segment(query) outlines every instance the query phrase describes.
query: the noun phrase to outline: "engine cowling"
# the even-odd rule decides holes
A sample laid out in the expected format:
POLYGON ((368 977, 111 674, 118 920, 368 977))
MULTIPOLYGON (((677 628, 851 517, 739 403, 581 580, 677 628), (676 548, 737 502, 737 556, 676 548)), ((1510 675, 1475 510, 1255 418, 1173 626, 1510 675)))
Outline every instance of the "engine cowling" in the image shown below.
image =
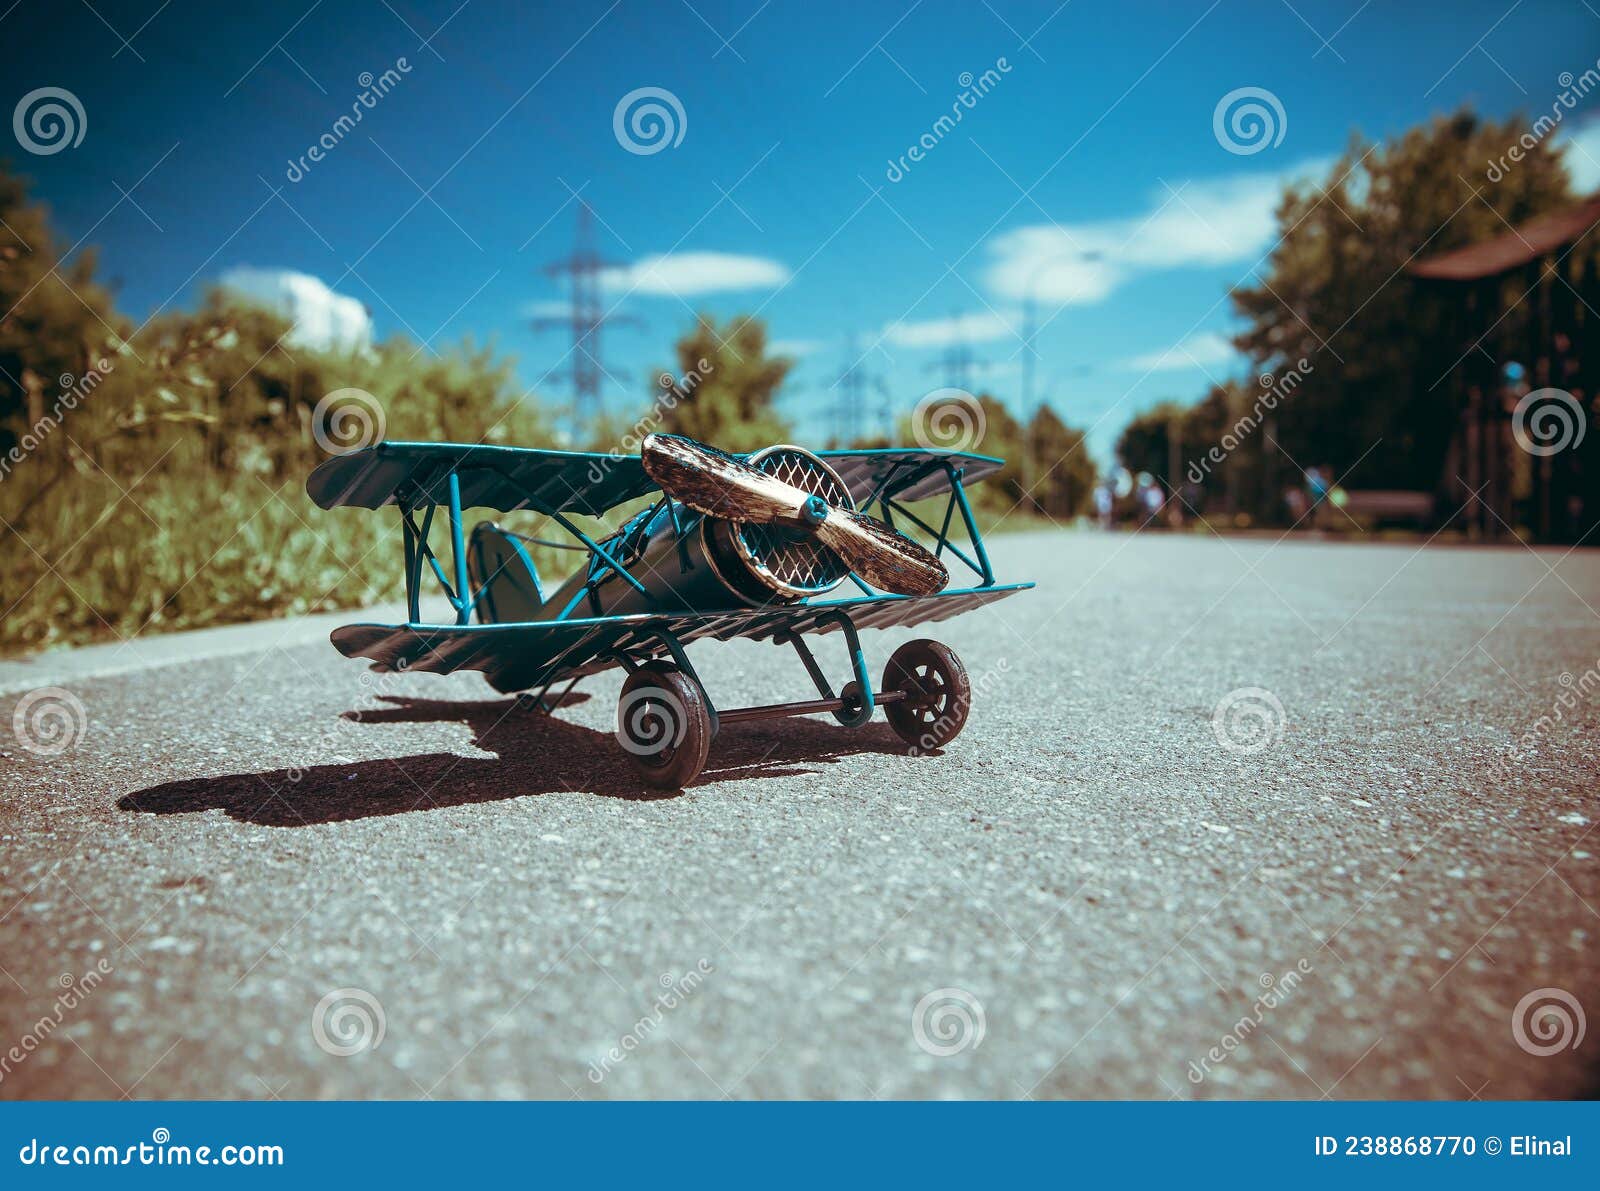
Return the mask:
MULTIPOLYGON (((849 568, 837 555, 804 531, 783 526, 739 523, 704 515, 675 503, 641 514, 602 542, 651 593, 649 599, 610 570, 593 581, 594 566, 584 568, 548 597, 543 610, 551 618, 582 594, 583 600, 571 615, 586 617, 673 610, 698 611, 789 603, 832 590, 848 576, 849 568)), ((819 495, 831 506, 853 510, 855 506, 845 483, 824 460, 800 447, 776 444, 750 456, 749 464, 805 491, 819 495)))

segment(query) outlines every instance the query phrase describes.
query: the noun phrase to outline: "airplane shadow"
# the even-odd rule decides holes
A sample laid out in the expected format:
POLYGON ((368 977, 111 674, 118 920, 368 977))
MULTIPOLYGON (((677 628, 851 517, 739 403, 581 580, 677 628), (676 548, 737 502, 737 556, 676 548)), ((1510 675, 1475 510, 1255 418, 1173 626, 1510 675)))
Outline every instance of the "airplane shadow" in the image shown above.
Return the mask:
MULTIPOLYGON (((473 745, 496 755, 483 759, 446 753, 179 780, 125 794, 116 805, 125 811, 162 815, 222 810, 234 819, 266 826, 299 827, 557 792, 578 792, 634 800, 671 799, 681 792, 661 792, 644 785, 624 758, 613 735, 518 707, 516 700, 454 701, 383 696, 387 706, 343 713, 344 719, 365 724, 463 722, 474 731, 473 745)), ((708 765, 694 785, 733 779, 771 778, 816 772, 813 766, 868 752, 903 756, 906 748, 881 720, 853 731, 822 719, 795 718, 732 726, 715 740, 708 765)), ((583 702, 588 695, 569 695, 563 706, 583 702)))

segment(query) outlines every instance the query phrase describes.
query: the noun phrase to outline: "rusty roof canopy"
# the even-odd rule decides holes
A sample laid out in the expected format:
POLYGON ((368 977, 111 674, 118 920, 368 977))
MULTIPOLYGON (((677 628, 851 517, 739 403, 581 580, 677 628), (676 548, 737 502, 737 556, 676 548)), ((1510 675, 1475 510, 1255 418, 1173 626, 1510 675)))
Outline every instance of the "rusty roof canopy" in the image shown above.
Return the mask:
POLYGON ((1477 280, 1501 275, 1526 265, 1579 239, 1600 222, 1600 194, 1582 204, 1538 217, 1493 238, 1416 261, 1406 266, 1406 271, 1417 278, 1457 282, 1477 280))

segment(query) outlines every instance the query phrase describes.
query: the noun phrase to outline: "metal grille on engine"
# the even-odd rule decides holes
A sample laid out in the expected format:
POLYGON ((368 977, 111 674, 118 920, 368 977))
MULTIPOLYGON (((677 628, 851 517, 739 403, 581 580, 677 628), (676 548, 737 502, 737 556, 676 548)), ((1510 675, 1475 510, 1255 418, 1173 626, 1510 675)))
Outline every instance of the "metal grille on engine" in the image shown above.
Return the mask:
MULTIPOLYGON (((805 595, 828 591, 848 575, 848 566, 807 532, 778 526, 746 524, 739 526, 735 541, 746 562, 765 580, 794 594, 805 595)), ((810 453, 791 446, 775 446, 750 456, 749 464, 795 487, 821 496, 832 506, 855 509, 847 487, 829 465, 810 453)))

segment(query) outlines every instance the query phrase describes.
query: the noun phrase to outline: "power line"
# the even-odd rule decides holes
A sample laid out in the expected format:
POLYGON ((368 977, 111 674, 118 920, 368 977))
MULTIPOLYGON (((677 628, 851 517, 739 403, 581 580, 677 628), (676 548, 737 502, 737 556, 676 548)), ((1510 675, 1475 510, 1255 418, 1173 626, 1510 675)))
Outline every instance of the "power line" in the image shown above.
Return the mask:
POLYGON ((965 336, 959 334, 961 325, 959 312, 952 317, 952 324, 957 330, 957 336, 945 349, 938 360, 928 366, 928 371, 943 370, 945 387, 973 392, 974 374, 988 368, 988 363, 975 355, 965 336))
POLYGON ((857 335, 853 333, 846 338, 845 355, 846 363, 831 388, 836 398, 829 409, 832 442, 844 447, 863 440, 863 425, 876 413, 880 431, 885 437, 892 436, 893 422, 888 388, 882 378, 866 367, 857 335))
POLYGON ((601 349, 601 330, 606 325, 640 324, 638 319, 628 315, 607 314, 601 295, 601 274, 606 270, 620 267, 617 263, 601 258, 594 245, 593 213, 588 203, 580 200, 573 253, 544 266, 545 275, 569 278, 569 308, 565 315, 534 318, 533 329, 539 331, 557 328, 567 330, 571 337, 570 368, 546 375, 546 379, 570 378, 572 385, 574 438, 582 439, 586 431, 598 425, 604 414, 603 380, 618 374, 604 365, 601 349))

